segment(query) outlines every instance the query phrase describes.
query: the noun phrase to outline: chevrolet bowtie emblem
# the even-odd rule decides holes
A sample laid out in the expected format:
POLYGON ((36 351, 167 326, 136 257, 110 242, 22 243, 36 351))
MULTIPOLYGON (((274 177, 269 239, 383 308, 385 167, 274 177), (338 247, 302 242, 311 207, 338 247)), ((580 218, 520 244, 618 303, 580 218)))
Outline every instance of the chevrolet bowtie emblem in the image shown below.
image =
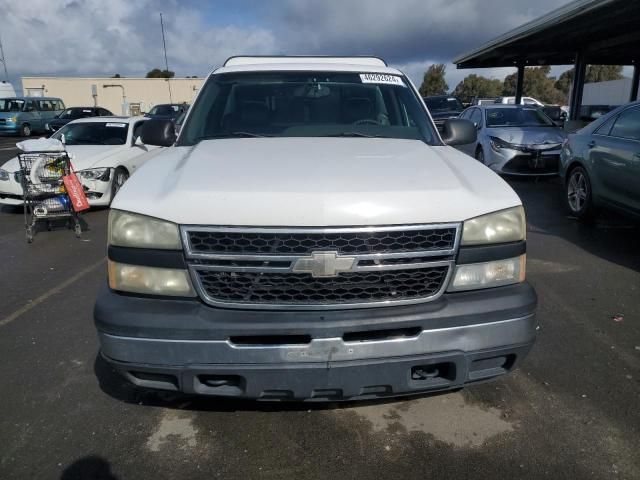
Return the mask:
POLYGON ((353 257, 339 256, 337 252, 312 252, 310 256, 297 259, 293 267, 293 272, 300 273, 310 273, 312 277, 333 277, 337 276, 339 272, 351 271, 356 259, 353 257))

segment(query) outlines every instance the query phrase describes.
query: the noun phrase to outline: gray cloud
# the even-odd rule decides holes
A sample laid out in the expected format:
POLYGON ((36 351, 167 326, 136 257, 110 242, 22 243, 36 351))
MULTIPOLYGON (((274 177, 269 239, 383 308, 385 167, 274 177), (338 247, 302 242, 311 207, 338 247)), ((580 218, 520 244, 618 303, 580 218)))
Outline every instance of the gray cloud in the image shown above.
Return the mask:
MULTIPOLYGON (((79 75, 142 75, 151 68, 162 66, 164 60, 157 13, 162 9, 166 22, 170 67, 180 75, 204 75, 232 54, 376 54, 404 69, 417 83, 430 63, 448 62, 454 57, 524 22, 560 6, 568 0, 494 0, 396 0, 389 2, 366 0, 281 0, 269 2, 269 8, 259 2, 251 16, 242 13, 251 8, 250 0, 213 4, 201 2, 190 3, 167 0, 161 3, 151 0, 78 0, 63 2, 47 0, 31 0, 27 2, 6 2, 3 8, 2 36, 9 68, 13 74, 32 75, 64 74, 79 75), (238 10, 229 15, 215 14, 222 8, 238 10), (236 20, 250 17, 250 22, 236 20)), ((449 69, 447 78, 451 89, 468 71, 449 69)), ((483 73, 502 78, 510 69, 497 69, 483 73)))
POLYGON ((357 54, 374 53, 395 62, 409 62, 427 59, 448 62, 452 57, 511 29, 529 20, 560 6, 569 0, 539 0, 534 3, 527 0, 395 0, 390 2, 353 0, 343 0, 324 3, 324 7, 318 9, 318 2, 311 0, 289 0, 280 23, 294 38, 291 48, 297 53, 309 51, 314 53, 357 54), (327 3, 335 7, 327 7, 327 3))

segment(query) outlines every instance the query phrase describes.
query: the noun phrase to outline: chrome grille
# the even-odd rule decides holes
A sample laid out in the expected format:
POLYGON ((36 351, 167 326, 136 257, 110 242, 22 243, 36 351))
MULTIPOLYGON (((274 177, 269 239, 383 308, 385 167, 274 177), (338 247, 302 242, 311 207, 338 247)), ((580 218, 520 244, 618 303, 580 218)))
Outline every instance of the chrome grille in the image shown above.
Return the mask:
POLYGON ((303 228, 299 229, 184 226, 181 230, 191 277, 201 298, 212 305, 236 308, 276 309, 302 309, 357 308, 425 302, 437 298, 445 289, 451 274, 460 234, 460 224, 440 224, 378 227, 330 228, 303 228))
POLYGON ((308 275, 282 273, 230 272, 203 270, 195 269, 203 287, 209 297, 229 302, 258 303, 276 303, 284 305, 326 305, 359 302, 373 302, 430 297, 438 292, 448 272, 448 266, 376 272, 348 272, 329 278, 314 278, 308 275))
POLYGON ((325 250, 336 251, 342 254, 356 254, 437 250, 454 248, 456 228, 438 228, 406 231, 402 230, 382 231, 334 232, 291 232, 285 233, 218 231, 190 231, 188 237, 189 244, 193 252, 203 253, 256 254, 280 254, 285 255, 306 254, 316 251, 325 250))

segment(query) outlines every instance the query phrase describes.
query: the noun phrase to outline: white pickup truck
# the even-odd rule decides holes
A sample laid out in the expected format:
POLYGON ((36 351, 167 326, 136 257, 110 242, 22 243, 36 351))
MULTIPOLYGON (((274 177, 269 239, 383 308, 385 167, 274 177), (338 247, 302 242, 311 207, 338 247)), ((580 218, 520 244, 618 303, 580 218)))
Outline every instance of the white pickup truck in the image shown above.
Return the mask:
POLYGON ((480 163, 449 146, 475 141, 475 127, 464 119, 448 119, 440 137, 417 90, 407 77, 375 57, 233 57, 208 77, 176 138, 173 124, 166 120, 148 120, 141 131, 144 143, 167 147, 127 182, 113 201, 109 222, 108 283, 98 297, 94 314, 103 357, 137 386, 209 395, 276 400, 317 400, 364 399, 457 388, 510 372, 528 352, 536 337, 536 293, 525 280, 525 218, 520 199, 500 177, 480 163))

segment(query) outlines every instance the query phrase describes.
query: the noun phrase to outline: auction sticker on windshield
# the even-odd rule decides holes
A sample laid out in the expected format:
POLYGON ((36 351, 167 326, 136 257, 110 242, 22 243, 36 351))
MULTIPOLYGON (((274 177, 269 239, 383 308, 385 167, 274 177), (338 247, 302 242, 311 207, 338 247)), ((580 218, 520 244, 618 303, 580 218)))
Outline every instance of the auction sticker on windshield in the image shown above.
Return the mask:
POLYGON ((364 73, 359 75, 363 83, 387 84, 401 86, 406 86, 400 76, 393 75, 374 73, 364 73))
POLYGON ((117 127, 124 128, 128 125, 125 123, 106 123, 106 127, 117 127))

